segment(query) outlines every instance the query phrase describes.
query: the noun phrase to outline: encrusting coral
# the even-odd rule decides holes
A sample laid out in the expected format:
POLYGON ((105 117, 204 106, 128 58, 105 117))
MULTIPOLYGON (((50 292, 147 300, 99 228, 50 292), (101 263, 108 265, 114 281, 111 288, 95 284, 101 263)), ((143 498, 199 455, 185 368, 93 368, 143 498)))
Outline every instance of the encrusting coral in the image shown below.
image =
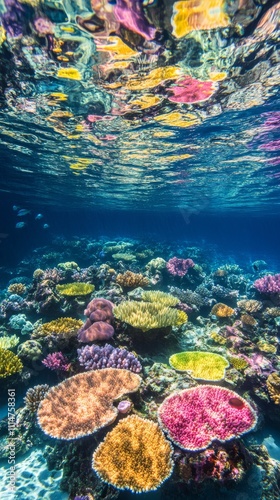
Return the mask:
POLYGON ((218 318, 222 318, 231 317, 234 313, 234 309, 222 303, 218 303, 214 305, 211 310, 211 315, 214 315, 218 317, 218 318))
POLYGON ((14 374, 17 373, 21 372, 23 368, 23 365, 19 357, 12 352, 8 350, 0 348, 0 378, 5 378, 14 374))
POLYGON ((172 453, 172 447, 157 424, 151 421, 132 415, 119 422, 117 426, 110 432, 106 436, 104 440, 98 447, 93 455, 93 468, 100 478, 104 481, 122 490, 127 489, 137 493, 145 492, 157 489, 171 474, 173 470, 172 453))
POLYGON ((94 290, 95 289, 94 285, 87 283, 76 282, 74 283, 70 283, 59 285, 56 286, 56 289, 59 294, 66 297, 76 297, 83 296, 91 294, 94 290))
POLYGON ((248 402, 233 391, 218 386, 204 385, 180 391, 172 394, 165 399, 158 409, 158 416, 160 424, 171 440, 181 448, 185 450, 196 451, 206 449, 212 442, 216 440, 224 442, 248 432, 254 428, 257 421, 257 417, 255 412, 248 402))
POLYGON ((47 323, 42 324, 35 328, 32 334, 32 338, 38 338, 47 336, 51 335, 55 335, 66 339, 75 336, 80 328, 82 327, 83 323, 82 321, 69 317, 62 317, 47 323))
POLYGON ((114 308, 114 316, 118 319, 129 324, 135 328, 145 331, 163 328, 170 326, 179 326, 187 321, 188 318, 185 312, 169 307, 162 306, 162 303, 149 302, 125 301, 114 308))
POLYGON ((178 371, 190 371, 193 378, 203 380, 215 381, 222 380, 225 375, 225 370, 229 365, 228 361, 222 356, 215 353, 199 351, 188 351, 174 354, 169 358, 169 362, 172 367, 178 371))
POLYGON ((149 283, 149 279, 144 276, 140 273, 137 274, 130 271, 127 271, 123 274, 118 274, 116 277, 116 283, 117 283, 124 288, 134 289, 134 288, 147 286, 149 283))
POLYGON ((114 401, 126 394, 137 391, 141 384, 141 380, 140 376, 125 369, 109 368, 92 371, 78 374, 51 388, 46 397, 41 403, 38 412, 38 422, 43 431, 52 437, 62 439, 70 440, 91 434, 113 422, 116 418, 118 414, 118 409, 112 405, 114 401))

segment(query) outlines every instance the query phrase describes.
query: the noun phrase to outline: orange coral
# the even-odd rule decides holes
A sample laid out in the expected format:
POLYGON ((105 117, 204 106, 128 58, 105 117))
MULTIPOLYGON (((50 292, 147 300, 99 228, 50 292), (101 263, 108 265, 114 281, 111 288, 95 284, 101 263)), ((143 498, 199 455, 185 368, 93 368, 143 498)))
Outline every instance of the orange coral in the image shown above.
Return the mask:
POLYGON ((218 317, 219 318, 224 318, 232 316, 234 313, 234 309, 233 309, 225 304, 221 303, 218 303, 214 305, 211 311, 211 315, 214 315, 218 317))
POLYGON ((124 288, 134 288, 147 286, 149 283, 149 279, 144 276, 141 273, 137 274, 130 271, 127 271, 123 274, 118 274, 116 278, 116 282, 121 286, 124 288))
POLYGON ((68 440, 85 436, 91 434, 113 422, 116 418, 118 414, 117 408, 113 406, 113 401, 128 393, 137 391, 141 382, 140 376, 128 370, 112 368, 106 368, 76 375, 50 389, 46 397, 40 405, 38 412, 38 422, 43 431, 51 437, 68 440))
POLYGON ((26 286, 22 283, 12 283, 14 284, 9 285, 8 289, 8 293, 11 294, 23 295, 26 291, 26 286))
POLYGON ((93 456, 93 468, 102 480, 114 486, 119 489, 128 489, 134 492, 140 493, 155 490, 171 475, 173 469, 173 465, 171 457, 172 453, 172 447, 157 424, 146 419, 134 415, 126 418, 118 423, 118 424, 112 431, 108 433, 104 440, 98 447, 93 456))
POLYGON ((257 321, 251 316, 248 314, 243 314, 242 316, 241 314, 241 319, 243 326, 253 327, 257 325, 257 321))

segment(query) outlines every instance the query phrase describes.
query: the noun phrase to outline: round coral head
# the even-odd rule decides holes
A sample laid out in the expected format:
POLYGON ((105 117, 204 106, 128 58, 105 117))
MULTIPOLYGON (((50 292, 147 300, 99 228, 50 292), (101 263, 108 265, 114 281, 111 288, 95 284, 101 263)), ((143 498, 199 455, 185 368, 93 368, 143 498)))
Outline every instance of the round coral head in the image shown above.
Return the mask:
POLYGON ((248 402, 233 391, 217 386, 204 385, 193 388, 184 390, 173 394, 166 398, 159 408, 158 413, 159 421, 162 427, 167 433, 171 440, 184 450, 197 451, 204 450, 215 440, 224 442, 248 432, 255 427, 257 420, 256 414, 248 402))
POLYGON ((79 332, 78 336, 78 340, 81 342, 91 342, 97 340, 103 341, 108 340, 114 335, 114 328, 109 324, 105 322, 101 321, 97 321, 89 326, 86 330, 82 329, 79 332))

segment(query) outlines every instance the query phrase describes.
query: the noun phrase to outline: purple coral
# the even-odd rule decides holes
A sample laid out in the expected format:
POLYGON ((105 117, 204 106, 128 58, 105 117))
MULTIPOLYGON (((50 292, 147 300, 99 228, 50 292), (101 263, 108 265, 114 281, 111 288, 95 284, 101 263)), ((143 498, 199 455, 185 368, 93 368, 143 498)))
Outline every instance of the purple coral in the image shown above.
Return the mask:
POLYGON ((68 361, 61 352, 54 352, 56 353, 48 354, 47 356, 42 362, 46 367, 52 370, 67 371, 68 371, 70 367, 70 363, 68 361))
POLYGON ((173 257, 167 262, 166 267, 169 273, 174 276, 178 276, 182 277, 186 275, 188 271, 188 269, 194 267, 194 263, 192 259, 182 259, 175 257, 173 257))
POLYGON ((269 294, 280 293, 280 274, 275 274, 277 275, 266 275, 262 278, 258 279, 254 282, 254 287, 261 293, 265 294, 269 294))
POLYGON ((105 344, 104 348, 96 345, 87 345, 77 350, 79 362, 86 370, 95 370, 109 367, 126 369, 138 374, 141 371, 142 367, 138 359, 131 353, 125 349, 115 348, 109 344, 105 344))
POLYGON ((81 342, 91 342, 97 340, 108 340, 112 337, 114 333, 114 329, 111 323, 114 319, 113 314, 113 310, 114 304, 108 300, 102 298, 98 299, 93 299, 88 305, 84 313, 88 318, 78 333, 78 340, 81 342))

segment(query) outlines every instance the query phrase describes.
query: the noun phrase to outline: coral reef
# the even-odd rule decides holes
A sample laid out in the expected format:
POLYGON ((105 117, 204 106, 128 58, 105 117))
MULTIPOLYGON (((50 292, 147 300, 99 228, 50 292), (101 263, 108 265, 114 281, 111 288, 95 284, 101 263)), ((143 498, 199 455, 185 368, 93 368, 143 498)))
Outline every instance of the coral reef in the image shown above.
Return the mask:
POLYGON ((218 303, 214 305, 211 310, 211 315, 214 315, 218 317, 219 318, 225 318, 233 316, 234 312, 234 309, 222 303, 218 303))
POLYGON ((267 377, 266 384, 269 395, 271 399, 276 405, 280 405, 280 377, 278 373, 274 372, 267 377))
POLYGON ((176 257, 172 257, 166 264, 166 267, 168 271, 172 276, 176 276, 181 277, 185 276, 190 268, 194 267, 194 262, 190 259, 181 259, 176 257))
POLYGON ((205 449, 215 440, 222 442, 226 441, 250 431, 255 427, 257 420, 256 413, 246 400, 242 398, 236 393, 232 391, 218 386, 203 385, 173 394, 166 398, 160 406, 158 412, 158 416, 160 424, 167 433, 170 439, 182 449, 193 451, 197 451, 205 449))
POLYGON ((269 295, 272 294, 276 294, 280 293, 280 274, 277 274, 273 275, 266 275, 263 277, 258 279, 254 282, 254 286, 260 293, 269 295))
POLYGON ((166 439, 157 424, 151 421, 132 415, 121 421, 112 431, 108 433, 104 440, 98 447, 93 455, 93 469, 102 480, 112 485, 121 490, 128 489, 134 492, 139 493, 155 490, 171 475, 173 469, 172 454, 172 446, 166 439))
POLYGON ((114 334, 114 329, 111 324, 113 321, 113 310, 114 304, 108 300, 101 298, 97 299, 97 298, 91 301, 88 305, 83 314, 89 318, 79 330, 78 335, 78 340, 81 342, 91 342, 97 340, 109 340, 114 334))
POLYGON ((24 398, 24 403, 27 410, 31 413, 36 413, 39 407, 40 403, 45 397, 49 389, 49 385, 45 384, 41 385, 37 385, 32 388, 28 389, 24 398))
POLYGON ((48 354, 46 358, 42 360, 42 364, 46 367, 52 370, 65 371, 69 371, 71 365, 68 360, 63 354, 62 352, 53 352, 55 353, 48 354))
POLYGON ((164 328, 170 326, 179 326, 187 321, 187 314, 184 312, 152 302, 145 302, 127 301, 122 303, 114 308, 114 316, 118 319, 133 326, 134 328, 139 329, 145 332, 150 330, 164 328))
POLYGON ((12 352, 8 350, 1 348, 0 349, 0 378, 5 378, 17 373, 21 372, 23 368, 23 365, 19 357, 12 352))
POLYGON ((91 434, 113 422, 116 418, 118 414, 117 408, 113 406, 113 401, 128 393, 134 392, 138 390, 142 379, 136 374, 124 369, 106 368, 105 369, 87 372, 76 375, 59 384, 59 385, 50 389, 46 397, 41 403, 38 412, 38 422, 43 431, 51 437, 68 440, 85 436, 91 434))
POLYGON ((190 371, 193 378, 196 379, 212 381, 218 381, 223 379, 225 375, 225 370, 229 365, 228 361, 222 356, 215 353, 199 351, 190 351, 186 352, 182 352, 174 354, 169 358, 169 362, 172 367, 178 371, 190 371))
POLYGON ((109 367, 116 368, 121 368, 129 370, 138 374, 142 369, 141 364, 134 354, 129 352, 125 349, 115 348, 109 344, 105 344, 105 346, 101 347, 94 345, 89 346, 87 345, 77 350, 79 363, 87 370, 95 370, 109 367))
POLYGON ((69 317, 62 317, 57 319, 50 322, 39 325, 35 328, 32 334, 32 338, 39 338, 48 336, 53 335, 66 339, 76 336, 83 323, 82 321, 69 317))
POLYGON ((68 283, 56 286, 56 289, 59 294, 65 297, 77 297, 89 295, 93 292, 95 288, 94 285, 87 283, 76 282, 72 283, 68 283))
POLYGON ((119 273, 116 277, 116 283, 118 284, 125 289, 133 289, 139 287, 144 287, 149 285, 149 279, 144 276, 140 273, 137 274, 130 271, 126 271, 123 275, 119 273))

